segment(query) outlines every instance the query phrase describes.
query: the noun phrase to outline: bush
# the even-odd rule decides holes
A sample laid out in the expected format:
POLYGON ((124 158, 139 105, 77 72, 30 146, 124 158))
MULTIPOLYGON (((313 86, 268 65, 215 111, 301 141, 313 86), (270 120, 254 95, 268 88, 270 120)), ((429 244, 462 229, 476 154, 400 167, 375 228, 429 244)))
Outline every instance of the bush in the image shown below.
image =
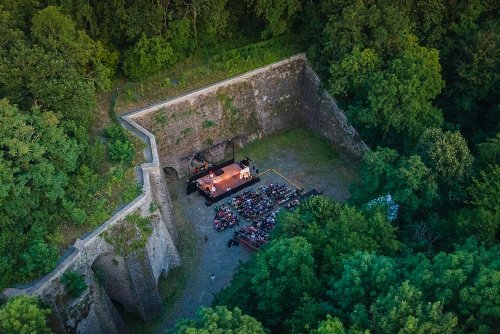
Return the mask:
POLYGON ((113 124, 105 130, 105 136, 109 139, 108 146, 108 151, 110 159, 115 162, 119 162, 132 163, 135 155, 135 151, 133 145, 127 136, 123 128, 117 124, 113 124))
POLYGON ((74 297, 78 297, 86 290, 87 286, 84 279, 83 275, 73 270, 68 270, 61 276, 61 281, 65 286, 70 295, 74 297))
POLYGON ((39 307, 36 298, 23 295, 10 299, 0 310, 0 333, 36 333, 40 334, 51 333, 51 332, 47 325, 46 316, 50 313, 50 309, 44 309, 39 307))
POLYGON ((123 142, 127 141, 128 139, 126 134, 121 126, 117 124, 113 124, 109 126, 108 126, 105 131, 105 136, 111 141, 115 141, 119 140, 123 142))
POLYGON ((54 268, 58 257, 58 253, 56 248, 48 244, 38 235, 33 242, 32 242, 27 251, 20 255, 23 263, 20 269, 24 279, 34 278, 47 273, 54 268))
POLYGON ((214 126, 215 124, 215 122, 211 120, 204 120, 202 123, 202 127, 205 128, 210 128, 214 126))
POLYGON ((138 80, 158 72, 165 68, 167 66, 173 64, 176 60, 173 50, 169 43, 165 41, 162 37, 156 37, 148 38, 144 33, 140 40, 130 49, 125 52, 125 58, 124 65, 126 74, 133 80, 138 80))
POLYGON ((123 142, 118 140, 108 146, 109 155, 111 160, 117 162, 122 162, 131 163, 134 158, 134 149, 133 145, 129 142, 123 142))

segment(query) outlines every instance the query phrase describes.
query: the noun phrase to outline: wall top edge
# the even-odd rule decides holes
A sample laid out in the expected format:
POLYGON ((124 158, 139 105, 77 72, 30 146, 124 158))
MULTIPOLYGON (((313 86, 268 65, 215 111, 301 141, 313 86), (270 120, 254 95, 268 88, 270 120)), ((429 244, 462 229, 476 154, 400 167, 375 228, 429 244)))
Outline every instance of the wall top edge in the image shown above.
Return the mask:
POLYGON ((274 67, 278 67, 283 65, 300 59, 301 60, 308 61, 305 53, 300 53, 282 60, 272 63, 238 75, 209 85, 168 99, 139 109, 122 114, 121 117, 130 121, 137 117, 141 116, 143 114, 155 111, 169 105, 180 99, 183 99, 200 94, 206 91, 225 86, 231 82, 247 78, 268 70, 274 67))
MULTIPOLYGON (((202 93, 210 89, 224 86, 236 80, 239 80, 253 76, 261 72, 301 59, 307 61, 306 53, 300 53, 282 60, 269 64, 231 78, 220 81, 210 85, 144 108, 137 110, 131 111, 120 116, 120 118, 137 130, 149 138, 149 142, 148 148, 151 152, 153 158, 151 162, 145 162, 140 165, 142 172, 145 176, 149 176, 149 170, 158 168, 160 167, 156 145, 155 136, 137 123, 133 119, 141 114, 157 110, 177 100, 202 93)), ((113 226, 130 212, 140 205, 146 197, 143 191, 132 201, 113 215, 113 216, 100 225, 84 238, 75 240, 75 249, 67 258, 62 261, 50 272, 41 278, 32 285, 25 288, 7 288, 3 291, 3 295, 7 297, 11 297, 22 294, 40 294, 49 284, 60 276, 66 269, 70 267, 81 252, 106 230, 113 226)), ((144 186, 144 181, 140 186, 144 186)))

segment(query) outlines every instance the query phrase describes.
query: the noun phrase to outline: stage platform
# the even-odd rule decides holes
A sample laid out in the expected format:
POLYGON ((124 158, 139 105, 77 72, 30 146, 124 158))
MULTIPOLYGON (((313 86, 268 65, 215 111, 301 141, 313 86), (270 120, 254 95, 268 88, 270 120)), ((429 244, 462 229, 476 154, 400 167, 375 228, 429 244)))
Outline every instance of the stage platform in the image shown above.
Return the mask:
POLYGON ((251 176, 248 166, 246 166, 241 163, 235 162, 212 172, 204 176, 199 178, 194 181, 197 185, 198 190, 209 202, 214 203, 225 197, 229 196, 230 194, 253 184, 259 180, 251 176))

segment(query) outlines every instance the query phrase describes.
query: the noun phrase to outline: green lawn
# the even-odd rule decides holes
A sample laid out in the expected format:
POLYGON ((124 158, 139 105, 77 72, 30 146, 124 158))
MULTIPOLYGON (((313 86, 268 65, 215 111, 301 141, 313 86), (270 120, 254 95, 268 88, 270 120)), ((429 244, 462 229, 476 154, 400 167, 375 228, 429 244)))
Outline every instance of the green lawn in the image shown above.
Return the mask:
POLYGON ((321 165, 326 164, 333 164, 338 158, 337 153, 333 150, 332 145, 327 139, 310 130, 302 128, 294 128, 280 133, 274 134, 262 139, 250 143, 243 148, 237 151, 237 158, 241 159, 248 156, 256 160, 263 161, 280 152, 288 151, 292 151, 302 163, 308 164, 312 163, 321 165))

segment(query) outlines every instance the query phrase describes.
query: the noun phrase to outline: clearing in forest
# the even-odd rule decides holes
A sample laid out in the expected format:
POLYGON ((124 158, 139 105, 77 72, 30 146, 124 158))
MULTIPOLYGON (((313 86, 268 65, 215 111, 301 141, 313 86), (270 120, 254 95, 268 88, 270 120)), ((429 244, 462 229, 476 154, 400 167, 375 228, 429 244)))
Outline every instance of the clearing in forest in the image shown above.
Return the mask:
MULTIPOLYGON (((215 204, 207 207, 204 198, 196 193, 186 196, 185 179, 178 180, 168 179, 168 184, 180 239, 178 245, 183 263, 181 267, 173 269, 166 278, 160 281, 160 287, 166 303, 165 317, 152 324, 147 325, 136 323, 134 332, 154 332, 163 333, 165 329, 173 326, 180 318, 193 317, 199 306, 210 306, 214 294, 228 285, 239 262, 250 259, 250 254, 243 246, 227 248, 227 241, 233 237, 233 228, 218 232, 214 229, 213 222, 215 204), (210 274, 216 275, 213 283, 210 274), (208 242, 203 238, 207 234, 208 242)), ((249 188, 239 191, 236 195, 248 189, 256 190, 260 186, 270 182, 277 183, 285 183, 292 188, 295 184, 306 191, 315 189, 336 200, 343 201, 349 197, 348 186, 357 177, 358 169, 357 164, 341 159, 328 140, 309 130, 298 128, 279 133, 251 143, 244 148, 236 151, 236 161, 248 156, 252 159, 251 164, 263 172, 269 169, 274 170, 262 175, 261 181, 249 188)), ((240 226, 248 225, 248 221, 242 220, 240 226)), ((227 198, 216 204, 227 202, 227 198)))

